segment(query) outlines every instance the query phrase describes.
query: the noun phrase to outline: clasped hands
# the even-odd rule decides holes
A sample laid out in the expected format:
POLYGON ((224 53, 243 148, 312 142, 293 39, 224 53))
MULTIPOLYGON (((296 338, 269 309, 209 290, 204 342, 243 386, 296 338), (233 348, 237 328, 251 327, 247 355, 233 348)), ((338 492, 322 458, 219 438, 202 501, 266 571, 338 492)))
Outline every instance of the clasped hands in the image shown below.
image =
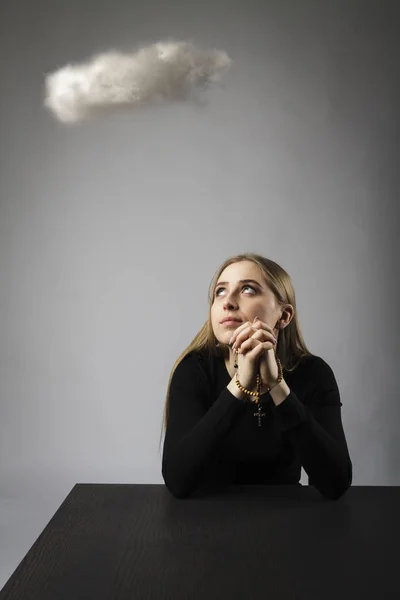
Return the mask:
POLYGON ((272 328, 265 323, 261 321, 256 317, 253 323, 247 322, 240 325, 234 332, 228 344, 232 344, 232 349, 238 349, 239 353, 243 354, 255 347, 254 341, 262 345, 265 349, 260 356, 259 362, 260 374, 263 388, 272 388, 277 383, 279 372, 276 360, 276 348, 277 340, 274 335, 272 328))

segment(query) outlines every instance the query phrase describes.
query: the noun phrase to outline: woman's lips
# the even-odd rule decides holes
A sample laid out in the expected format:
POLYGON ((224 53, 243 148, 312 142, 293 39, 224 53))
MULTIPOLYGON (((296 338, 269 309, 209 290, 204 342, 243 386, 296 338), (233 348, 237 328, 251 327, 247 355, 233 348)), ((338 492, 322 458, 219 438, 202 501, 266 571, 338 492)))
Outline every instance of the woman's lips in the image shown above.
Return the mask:
POLYGON ((233 326, 237 326, 239 323, 239 321, 233 320, 228 320, 230 321, 225 321, 221 324, 224 326, 230 327, 233 326))

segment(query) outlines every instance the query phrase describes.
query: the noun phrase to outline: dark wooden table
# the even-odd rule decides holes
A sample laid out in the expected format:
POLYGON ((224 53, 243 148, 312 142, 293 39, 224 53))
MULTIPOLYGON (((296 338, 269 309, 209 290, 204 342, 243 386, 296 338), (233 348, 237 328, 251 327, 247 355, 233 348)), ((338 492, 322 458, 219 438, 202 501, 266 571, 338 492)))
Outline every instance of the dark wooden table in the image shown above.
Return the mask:
POLYGON ((400 597, 399 553, 400 515, 400 487, 353 487, 338 501, 325 500, 313 487, 290 486, 235 488, 214 496, 185 500, 174 500, 163 485, 76 484, 0 593, 0 600, 66 600, 179 599, 314 600, 383 600, 400 597))

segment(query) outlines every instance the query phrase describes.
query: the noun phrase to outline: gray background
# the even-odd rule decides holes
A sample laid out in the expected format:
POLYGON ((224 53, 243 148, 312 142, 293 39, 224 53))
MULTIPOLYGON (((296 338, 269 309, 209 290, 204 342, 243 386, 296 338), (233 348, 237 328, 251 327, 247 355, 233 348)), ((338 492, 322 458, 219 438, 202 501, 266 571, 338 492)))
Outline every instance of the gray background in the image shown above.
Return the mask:
POLYGON ((398 331, 397 157, 399 153, 399 98, 396 2, 284 0, 190 2, 95 0, 22 0, 1 4, 0 27, 1 104, 0 119, 0 585, 4 584, 75 482, 161 482, 159 438, 167 382, 173 363, 207 319, 207 288, 219 264, 230 255, 245 251, 258 252, 277 261, 291 274, 296 290, 300 320, 309 349, 332 365, 342 394, 344 426, 354 467, 354 485, 399 485, 400 481, 398 431, 400 412, 394 377, 399 364, 398 331), (83 61, 95 52, 116 48, 123 50, 171 36, 226 50, 235 63, 221 85, 204 94, 204 104, 179 104, 136 113, 115 115, 73 127, 62 126, 43 108, 44 74, 72 61, 83 61))

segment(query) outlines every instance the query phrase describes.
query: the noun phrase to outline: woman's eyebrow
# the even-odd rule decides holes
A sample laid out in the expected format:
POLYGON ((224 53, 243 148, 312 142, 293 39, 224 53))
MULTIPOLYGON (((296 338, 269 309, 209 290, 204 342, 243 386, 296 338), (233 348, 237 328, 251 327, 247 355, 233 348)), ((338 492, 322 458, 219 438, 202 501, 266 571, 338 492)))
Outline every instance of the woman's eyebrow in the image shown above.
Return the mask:
MULTIPOLYGON (((251 283, 255 284, 259 287, 262 287, 259 282, 255 281, 257 280, 248 279, 244 279, 242 280, 241 280, 237 283, 251 283)), ((216 286, 225 285, 229 284, 229 282, 220 282, 216 284, 216 286)))

